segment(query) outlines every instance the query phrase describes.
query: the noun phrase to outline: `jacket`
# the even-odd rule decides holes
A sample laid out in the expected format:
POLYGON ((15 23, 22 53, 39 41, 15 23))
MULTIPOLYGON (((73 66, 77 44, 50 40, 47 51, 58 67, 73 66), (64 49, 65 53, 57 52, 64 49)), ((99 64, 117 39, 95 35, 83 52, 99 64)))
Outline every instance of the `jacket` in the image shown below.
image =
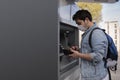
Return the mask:
POLYGON ((94 30, 92 34, 91 40, 92 48, 90 47, 89 42, 89 36, 91 31, 96 27, 98 26, 95 24, 93 24, 95 25, 91 27, 82 34, 81 47, 80 52, 83 54, 90 54, 90 55, 92 58, 92 60, 90 61, 83 59, 81 59, 80 64, 81 76, 81 80, 102 80, 107 74, 107 70, 104 65, 103 56, 104 58, 107 54, 107 51, 108 43, 107 39, 103 31, 98 29, 94 30))

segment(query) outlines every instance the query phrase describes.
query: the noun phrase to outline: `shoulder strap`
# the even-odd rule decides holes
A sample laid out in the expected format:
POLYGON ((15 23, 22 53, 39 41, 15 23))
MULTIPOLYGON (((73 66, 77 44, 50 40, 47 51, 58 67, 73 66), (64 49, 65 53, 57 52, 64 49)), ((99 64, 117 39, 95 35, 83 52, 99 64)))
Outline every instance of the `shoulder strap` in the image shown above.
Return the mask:
POLYGON ((89 44, 92 49, 91 39, 92 35, 92 34, 94 30, 98 29, 102 30, 101 29, 97 27, 95 28, 90 32, 89 39, 89 44))
MULTIPOLYGON (((92 34, 94 30, 98 29, 102 30, 106 35, 105 30, 101 29, 97 27, 98 28, 94 28, 90 33, 89 38, 89 44, 92 49, 91 39, 92 35, 92 34)), ((109 68, 107 68, 109 77, 109 80, 113 80, 111 78, 111 74, 109 68)), ((103 61, 105 61, 105 64, 104 65, 106 69, 106 62, 107 64, 106 59, 107 58, 103 58, 103 61)), ((116 68, 117 70, 117 67, 116 68)))

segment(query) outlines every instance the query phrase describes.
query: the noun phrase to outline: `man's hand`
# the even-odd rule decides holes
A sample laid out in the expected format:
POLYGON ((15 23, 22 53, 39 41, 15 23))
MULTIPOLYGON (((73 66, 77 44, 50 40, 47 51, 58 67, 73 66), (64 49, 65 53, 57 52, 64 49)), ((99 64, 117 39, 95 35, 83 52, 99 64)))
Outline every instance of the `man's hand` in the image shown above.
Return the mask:
POLYGON ((79 47, 77 46, 72 46, 71 48, 75 50, 79 51, 79 47))
POLYGON ((74 58, 79 58, 79 54, 81 54, 77 51, 73 49, 75 48, 70 48, 70 51, 73 52, 73 53, 68 56, 70 56, 74 58))

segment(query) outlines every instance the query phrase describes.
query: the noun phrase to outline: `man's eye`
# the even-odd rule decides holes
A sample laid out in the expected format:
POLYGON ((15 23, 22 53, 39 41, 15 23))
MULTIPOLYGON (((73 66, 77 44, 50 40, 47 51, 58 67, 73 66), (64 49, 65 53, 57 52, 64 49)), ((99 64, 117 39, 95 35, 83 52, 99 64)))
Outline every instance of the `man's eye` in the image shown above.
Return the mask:
POLYGON ((78 25, 81 25, 81 23, 78 23, 78 25))

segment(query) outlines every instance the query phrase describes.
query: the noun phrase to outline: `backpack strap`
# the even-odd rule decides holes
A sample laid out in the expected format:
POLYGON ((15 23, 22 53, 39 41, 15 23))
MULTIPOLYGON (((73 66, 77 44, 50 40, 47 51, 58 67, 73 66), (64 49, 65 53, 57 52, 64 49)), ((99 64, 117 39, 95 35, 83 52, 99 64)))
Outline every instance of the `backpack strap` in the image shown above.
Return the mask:
MULTIPOLYGON (((90 33, 89 38, 89 46, 92 48, 91 40, 93 31, 97 29, 101 30, 106 34, 104 29, 101 29, 97 27, 98 28, 94 28, 90 33)), ((103 57, 103 61, 105 61, 104 65, 105 67, 105 69, 106 67, 108 71, 109 79, 109 80, 113 80, 111 78, 111 74, 109 68, 107 68, 106 66, 107 61, 105 57, 103 57)))
POLYGON ((109 80, 112 80, 111 75, 109 68, 107 68, 109 77, 109 80))
POLYGON ((97 29, 98 29, 102 30, 101 29, 97 27, 95 28, 90 32, 89 39, 89 46, 92 48, 91 40, 93 31, 97 29))

